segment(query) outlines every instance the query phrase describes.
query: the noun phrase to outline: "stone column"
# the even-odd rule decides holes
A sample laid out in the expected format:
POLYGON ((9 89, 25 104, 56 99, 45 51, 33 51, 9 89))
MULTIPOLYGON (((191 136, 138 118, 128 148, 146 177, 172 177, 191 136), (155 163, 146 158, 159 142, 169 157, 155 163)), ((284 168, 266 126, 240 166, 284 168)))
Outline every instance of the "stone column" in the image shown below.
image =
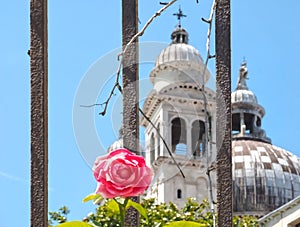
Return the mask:
POLYGON ((187 158, 191 158, 193 157, 192 144, 192 127, 190 122, 187 122, 186 131, 187 129, 186 134, 187 139, 186 137, 187 149, 187 154, 186 152, 187 158))

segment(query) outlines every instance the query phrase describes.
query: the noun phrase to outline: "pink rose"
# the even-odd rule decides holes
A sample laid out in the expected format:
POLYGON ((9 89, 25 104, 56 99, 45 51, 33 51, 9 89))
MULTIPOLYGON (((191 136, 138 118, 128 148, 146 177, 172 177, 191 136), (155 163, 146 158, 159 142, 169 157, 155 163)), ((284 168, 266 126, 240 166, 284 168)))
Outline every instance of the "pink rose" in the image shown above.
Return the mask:
POLYGON ((149 186, 152 180, 152 172, 150 168, 146 164, 144 158, 133 153, 124 148, 122 148, 113 151, 106 155, 98 157, 95 162, 93 169, 94 173, 94 176, 98 183, 96 193, 101 195, 106 198, 114 198, 118 196, 122 197, 126 197, 137 196, 143 193, 149 186))

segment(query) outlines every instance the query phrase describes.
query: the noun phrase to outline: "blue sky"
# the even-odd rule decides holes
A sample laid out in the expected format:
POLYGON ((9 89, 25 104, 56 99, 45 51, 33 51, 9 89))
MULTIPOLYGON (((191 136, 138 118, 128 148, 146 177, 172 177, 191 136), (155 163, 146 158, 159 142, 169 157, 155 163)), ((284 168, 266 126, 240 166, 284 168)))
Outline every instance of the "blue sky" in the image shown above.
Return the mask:
MULTIPOLYGON (((99 103, 104 101, 114 79, 116 61, 114 57, 121 44, 121 1, 66 1, 49 1, 49 160, 49 210, 56 210, 64 204, 71 208, 70 219, 80 219, 95 208, 90 204, 82 204, 81 199, 95 189, 96 184, 93 178, 86 148, 83 152, 77 144, 79 139, 75 137, 73 116, 76 106, 75 98, 85 78, 94 73, 100 87, 99 96, 95 97, 99 103), (100 64, 107 64, 104 68, 100 64), (95 68, 98 63, 101 67, 95 68)), ((257 95, 259 102, 266 110, 266 115, 262 122, 263 127, 275 145, 285 148, 300 156, 300 146, 298 142, 300 125, 299 118, 300 76, 299 57, 300 47, 298 43, 300 39, 299 25, 300 15, 298 11, 300 4, 299 0, 281 1, 240 0, 242 1, 232 1, 232 83, 235 89, 239 66, 245 56, 248 65, 249 75, 248 86, 257 95)), ((0 102, 1 106, 0 117, 1 132, 0 173, 0 213, 1 227, 28 226, 30 210, 29 184, 30 176, 30 61, 27 51, 30 47, 29 24, 29 1, 20 1, 13 0, 0 2, 1 51, 0 60, 0 102)), ((210 12, 211 0, 200 0, 198 5, 194 0, 180 0, 153 22, 140 40, 142 42, 155 42, 155 48, 140 54, 149 60, 142 63, 140 73, 143 90, 150 88, 147 79, 153 63, 154 56, 159 53, 159 47, 170 42, 170 35, 177 22, 173 15, 181 4, 183 12, 188 15, 182 22, 183 27, 189 32, 190 44, 196 47, 205 59, 205 48, 207 25, 200 20, 201 16, 207 18, 210 12)), ((118 104, 119 96, 117 95, 112 102, 111 109, 105 117, 99 117, 100 107, 93 108, 93 113, 97 135, 102 148, 92 153, 101 154, 117 137, 121 114, 118 104)), ((140 28, 161 7, 158 2, 141 0, 139 6, 140 28)), ((211 60, 209 68, 212 73, 212 82, 214 73, 214 61, 211 60)), ((140 98, 146 97, 144 92, 140 98)), ((83 125, 86 119, 82 119, 83 125)))

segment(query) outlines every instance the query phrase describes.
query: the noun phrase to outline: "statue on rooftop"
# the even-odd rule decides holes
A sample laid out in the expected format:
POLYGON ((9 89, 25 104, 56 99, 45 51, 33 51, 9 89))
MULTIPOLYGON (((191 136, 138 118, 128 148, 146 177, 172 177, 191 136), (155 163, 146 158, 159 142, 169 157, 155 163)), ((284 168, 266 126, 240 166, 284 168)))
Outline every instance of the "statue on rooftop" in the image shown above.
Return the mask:
POLYGON ((247 84, 246 83, 246 79, 249 79, 247 78, 248 72, 248 70, 246 66, 247 66, 246 62, 243 62, 241 66, 239 71, 239 75, 237 89, 244 89, 248 90, 247 84))

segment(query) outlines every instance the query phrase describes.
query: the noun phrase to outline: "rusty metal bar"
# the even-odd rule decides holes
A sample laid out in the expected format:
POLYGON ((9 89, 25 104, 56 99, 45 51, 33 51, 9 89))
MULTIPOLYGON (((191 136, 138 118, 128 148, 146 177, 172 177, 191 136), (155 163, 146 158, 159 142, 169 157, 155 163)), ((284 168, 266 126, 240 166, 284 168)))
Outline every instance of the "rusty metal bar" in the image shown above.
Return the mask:
POLYGON ((231 41, 230 37, 231 33, 230 28, 230 0, 217 0, 215 25, 216 43, 216 84, 217 106, 216 114, 217 116, 217 133, 216 137, 217 141, 217 191, 218 226, 225 227, 232 227, 232 211, 233 213, 232 204, 232 167, 231 144, 231 41))
MULTIPOLYGON (((123 68, 122 72, 123 84, 123 146, 131 151, 135 152, 136 154, 140 154, 139 147, 139 90, 138 61, 138 41, 135 41, 128 47, 122 58, 123 62, 123 68)), ((138 0, 122 0, 122 39, 123 49, 128 43, 135 34, 138 33, 138 0)), ((139 226, 139 213, 135 209, 131 208, 126 212, 125 222, 125 226, 139 226)), ((138 197, 133 197, 132 200, 136 202, 140 202, 138 197)))
POLYGON ((48 37, 47 30, 47 0, 30 0, 30 7, 30 63, 31 85, 31 186, 31 227, 48 227, 48 145, 48 45, 47 41, 48 37))

